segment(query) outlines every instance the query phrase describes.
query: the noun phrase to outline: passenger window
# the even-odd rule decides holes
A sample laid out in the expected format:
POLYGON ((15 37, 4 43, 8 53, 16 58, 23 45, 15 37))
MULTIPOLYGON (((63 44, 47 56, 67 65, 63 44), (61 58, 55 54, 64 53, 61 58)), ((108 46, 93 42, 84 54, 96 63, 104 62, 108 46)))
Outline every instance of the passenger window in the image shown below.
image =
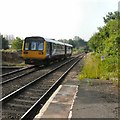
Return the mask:
POLYGON ((47 49, 46 47, 47 51, 47 54, 51 53, 50 52, 50 43, 47 42, 47 49))

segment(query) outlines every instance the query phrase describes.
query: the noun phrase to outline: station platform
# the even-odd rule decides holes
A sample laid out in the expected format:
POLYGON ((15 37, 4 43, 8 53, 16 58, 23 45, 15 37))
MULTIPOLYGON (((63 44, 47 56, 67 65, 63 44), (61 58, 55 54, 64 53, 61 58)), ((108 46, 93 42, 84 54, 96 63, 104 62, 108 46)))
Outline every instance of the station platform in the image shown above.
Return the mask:
POLYGON ((71 114, 72 116, 71 112, 73 105, 74 101, 78 88, 78 86, 74 85, 60 85, 59 87, 50 98, 40 111, 36 116, 34 120, 38 119, 36 120, 38 120, 42 118, 71 118, 71 114))
POLYGON ((45 118, 50 118, 54 120, 53 118, 65 119, 69 120, 73 120, 77 118, 81 120, 104 120, 102 119, 109 120, 120 120, 119 112, 119 107, 118 103, 119 99, 118 94, 118 90, 110 80, 89 79, 83 80, 78 80, 78 76, 80 73, 80 69, 81 63, 77 63, 79 64, 71 71, 68 74, 64 81, 49 99, 40 111, 35 117, 34 120, 41 120, 41 119, 45 120, 45 118))
POLYGON ((38 120, 50 118, 54 120, 56 118, 63 119, 64 117, 64 119, 68 118, 67 119, 72 117, 72 110, 75 98, 78 91, 78 88, 79 82, 77 78, 80 71, 81 62, 79 63, 68 73, 63 82, 57 89, 53 94, 48 100, 36 116, 35 116, 34 120, 38 120))

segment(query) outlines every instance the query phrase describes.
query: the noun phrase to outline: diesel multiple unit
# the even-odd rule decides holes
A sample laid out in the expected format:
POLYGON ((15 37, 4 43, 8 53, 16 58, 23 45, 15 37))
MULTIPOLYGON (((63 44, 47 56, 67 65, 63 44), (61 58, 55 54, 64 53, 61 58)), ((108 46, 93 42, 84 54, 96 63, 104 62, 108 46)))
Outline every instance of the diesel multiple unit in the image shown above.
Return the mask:
POLYGON ((26 37, 24 41, 23 42, 22 52, 22 56, 24 59, 26 64, 49 64, 50 62, 50 61, 63 59, 68 57, 71 56, 72 52, 72 45, 60 42, 52 39, 47 39, 42 37, 38 37, 34 36, 36 37, 26 37))

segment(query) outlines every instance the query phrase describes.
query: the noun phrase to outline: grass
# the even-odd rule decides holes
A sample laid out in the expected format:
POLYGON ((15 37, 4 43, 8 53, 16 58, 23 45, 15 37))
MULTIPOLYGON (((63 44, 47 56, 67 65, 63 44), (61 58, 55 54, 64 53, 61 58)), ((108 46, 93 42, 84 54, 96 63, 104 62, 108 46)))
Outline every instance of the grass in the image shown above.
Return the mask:
POLYGON ((13 49, 7 49, 5 50, 1 49, 0 52, 17 52, 17 50, 13 49))
POLYGON ((81 73, 79 77, 80 79, 89 78, 99 78, 99 71, 98 66, 99 62, 95 59, 97 58, 94 58, 94 56, 90 54, 89 54, 85 57, 84 62, 84 66, 81 73))
POLYGON ((2 66, 17 66, 21 67, 22 66, 26 66, 26 64, 24 62, 20 63, 14 63, 2 61, 2 66))
POLYGON ((86 78, 95 79, 113 80, 114 83, 118 83, 118 61, 117 57, 113 56, 115 57, 111 56, 107 57, 106 56, 104 60, 101 60, 101 56, 99 55, 97 55, 93 53, 90 53, 85 57, 84 62, 84 66, 79 76, 80 81, 81 80, 86 78))

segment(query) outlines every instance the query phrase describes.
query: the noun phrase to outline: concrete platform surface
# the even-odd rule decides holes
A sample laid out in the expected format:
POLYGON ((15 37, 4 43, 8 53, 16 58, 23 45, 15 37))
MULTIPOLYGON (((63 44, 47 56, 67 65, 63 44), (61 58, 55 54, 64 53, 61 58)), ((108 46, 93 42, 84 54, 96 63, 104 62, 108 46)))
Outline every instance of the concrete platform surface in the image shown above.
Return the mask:
POLYGON ((48 101, 40 111, 38 115, 36 115, 35 120, 36 120, 37 117, 37 120, 39 120, 41 118, 67 118, 71 117, 71 112, 70 112, 72 109, 75 97, 77 92, 78 86, 74 85, 61 85, 51 97, 48 101))
POLYGON ((112 120, 110 119, 118 120, 118 106, 119 108, 118 101, 118 95, 113 93, 116 90, 112 90, 112 85, 109 81, 101 80, 95 80, 95 78, 92 82, 92 84, 91 86, 87 80, 82 81, 79 86, 78 89, 77 95, 75 100, 72 112, 72 118, 99 118, 101 120, 105 119, 112 120), (113 92, 110 92, 111 91, 113 92))
POLYGON ((82 61, 76 65, 67 76, 62 84, 54 93, 40 111, 40 113, 34 118, 39 118, 34 120, 38 120, 44 118, 51 118, 50 120, 56 120, 52 118, 57 118, 63 120, 63 118, 67 120, 92 120, 120 120, 119 112, 120 108, 118 104, 119 99, 118 94, 118 89, 108 80, 90 79, 82 80, 78 80, 78 76, 80 72, 81 71, 79 71, 83 63, 82 64, 82 61))

